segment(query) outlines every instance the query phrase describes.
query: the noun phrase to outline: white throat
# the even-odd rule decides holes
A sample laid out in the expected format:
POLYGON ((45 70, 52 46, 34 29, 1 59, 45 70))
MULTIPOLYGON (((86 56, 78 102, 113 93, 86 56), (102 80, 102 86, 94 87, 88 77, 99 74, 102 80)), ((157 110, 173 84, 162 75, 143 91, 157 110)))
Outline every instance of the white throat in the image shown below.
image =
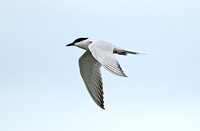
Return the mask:
POLYGON ((88 50, 89 50, 88 46, 92 43, 92 41, 88 39, 83 41, 82 41, 75 44, 75 46, 76 46, 83 49, 88 50))

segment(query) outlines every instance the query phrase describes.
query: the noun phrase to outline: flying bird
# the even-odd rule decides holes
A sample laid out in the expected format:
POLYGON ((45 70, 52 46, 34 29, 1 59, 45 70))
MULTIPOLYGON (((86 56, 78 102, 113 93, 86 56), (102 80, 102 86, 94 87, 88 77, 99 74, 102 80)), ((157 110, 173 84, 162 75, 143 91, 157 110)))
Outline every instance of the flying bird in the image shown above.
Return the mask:
POLYGON ((101 40, 92 39, 88 38, 83 38, 83 37, 75 40, 71 43, 66 45, 67 46, 76 46, 85 50, 87 51, 80 57, 79 62, 80 73, 90 95, 96 104, 103 109, 105 109, 104 107, 103 86, 100 68, 102 66, 106 69, 112 73, 119 76, 126 77, 127 77, 113 54, 126 55, 129 53, 132 54, 136 55, 137 54, 141 54, 141 53, 129 51, 116 46, 114 44, 101 40))

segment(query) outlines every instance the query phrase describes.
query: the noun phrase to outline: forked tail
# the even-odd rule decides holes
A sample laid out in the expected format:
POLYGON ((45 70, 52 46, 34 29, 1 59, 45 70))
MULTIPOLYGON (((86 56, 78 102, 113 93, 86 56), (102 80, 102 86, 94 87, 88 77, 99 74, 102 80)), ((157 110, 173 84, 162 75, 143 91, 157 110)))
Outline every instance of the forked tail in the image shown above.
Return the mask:
POLYGON ((115 53, 119 54, 120 55, 127 55, 128 53, 131 54, 138 55, 142 54, 143 55, 147 55, 144 53, 135 52, 127 50, 117 47, 115 47, 114 52, 115 53))
POLYGON ((143 55, 147 55, 145 53, 133 52, 134 51, 123 50, 126 54, 127 56, 127 53, 137 55, 142 54, 143 55))

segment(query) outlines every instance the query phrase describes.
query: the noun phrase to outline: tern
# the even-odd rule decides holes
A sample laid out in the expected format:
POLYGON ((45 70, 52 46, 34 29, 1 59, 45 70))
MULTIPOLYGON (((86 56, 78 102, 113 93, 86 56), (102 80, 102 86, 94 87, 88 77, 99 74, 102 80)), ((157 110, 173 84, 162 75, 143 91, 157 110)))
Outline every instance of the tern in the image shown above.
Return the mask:
POLYGON ((104 107, 103 86, 101 74, 100 69, 102 65, 104 68, 118 76, 127 77, 113 54, 126 55, 129 53, 132 54, 136 55, 137 54, 141 54, 141 53, 129 51, 122 48, 118 47, 113 44, 112 43, 101 40, 86 38, 81 37, 75 40, 71 43, 66 45, 67 46, 76 46, 85 50, 87 51, 80 57, 79 62, 80 73, 89 93, 92 98, 97 105, 103 109, 105 109, 104 107))

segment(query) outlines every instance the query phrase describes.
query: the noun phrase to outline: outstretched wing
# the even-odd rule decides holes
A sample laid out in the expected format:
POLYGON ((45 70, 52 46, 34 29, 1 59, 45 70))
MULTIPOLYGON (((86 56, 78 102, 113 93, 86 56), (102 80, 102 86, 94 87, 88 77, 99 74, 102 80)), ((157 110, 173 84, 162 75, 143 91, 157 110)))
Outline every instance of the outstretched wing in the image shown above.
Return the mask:
POLYGON ((95 40, 97 41, 93 41, 93 43, 89 45, 89 49, 91 52, 94 58, 100 63, 101 63, 102 66, 111 72, 115 74, 120 76, 127 77, 123 71, 119 63, 116 59, 114 55, 113 56, 114 45, 108 42, 103 41, 99 40, 95 40))
POLYGON ((90 95, 98 106, 104 109, 103 91, 103 86, 101 74, 100 69, 101 65, 92 55, 90 51, 87 51, 80 57, 79 62, 80 72, 85 84, 90 95))

